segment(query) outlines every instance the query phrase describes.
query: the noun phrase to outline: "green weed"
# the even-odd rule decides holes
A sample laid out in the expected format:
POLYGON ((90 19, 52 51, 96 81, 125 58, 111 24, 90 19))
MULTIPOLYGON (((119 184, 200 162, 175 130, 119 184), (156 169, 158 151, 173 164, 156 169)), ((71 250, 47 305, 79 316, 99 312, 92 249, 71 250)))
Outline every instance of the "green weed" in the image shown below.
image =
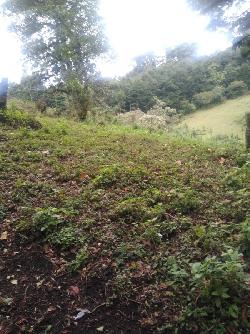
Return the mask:
POLYGON ((200 333, 204 333, 208 331, 215 333, 226 333, 230 327, 236 332, 246 324, 242 323, 240 312, 241 308, 240 304, 242 295, 246 287, 244 284, 244 267, 242 263, 241 255, 236 251, 230 249, 220 257, 208 257, 202 262, 196 263, 192 265, 191 287, 192 297, 192 301, 187 310, 186 316, 194 320, 198 324, 200 333))
POLYGON ((42 126, 40 122, 38 121, 33 117, 26 113, 19 111, 14 108, 13 108, 9 110, 1 110, 0 113, 0 123, 16 128, 23 127, 25 127, 33 129, 40 129, 42 126))
POLYGON ((146 218, 149 214, 149 210, 146 204, 146 202, 144 198, 140 197, 135 197, 133 198, 129 198, 125 200, 118 204, 116 208, 115 213, 119 218, 123 218, 129 221, 140 221, 146 218))
POLYGON ((149 224, 142 235, 142 239, 144 239, 151 242, 152 244, 156 244, 157 245, 161 243, 162 239, 162 235, 159 231, 157 227, 159 226, 150 225, 149 224))
POLYGON ((118 266, 123 264, 128 261, 135 261, 141 259, 146 256, 146 252, 142 244, 128 243, 123 242, 118 246, 116 251, 115 252, 116 257, 118 266))
MULTIPOLYGON (((205 143, 195 140, 138 129, 136 131, 116 125, 99 126, 41 117, 43 128, 37 131, 27 128, 15 129, 0 125, 0 164, 1 204, 0 213, 14 233, 9 233, 10 245, 15 243, 15 233, 25 241, 24 247, 35 243, 42 247, 49 242, 55 250, 54 254, 68 262, 74 252, 76 257, 68 264, 69 275, 88 265, 88 277, 98 277, 106 287, 107 298, 116 298, 117 303, 126 302, 132 298, 138 306, 138 317, 143 320, 148 316, 161 326, 166 319, 166 333, 216 333, 216 330, 238 333, 247 333, 245 324, 247 292, 241 284, 237 285, 236 279, 241 280, 228 266, 234 262, 241 263, 242 257, 234 261, 228 256, 220 256, 221 252, 231 247, 241 250, 247 258, 249 224, 244 222, 248 208, 248 195, 245 178, 247 163, 247 158, 241 146, 222 145, 214 142, 205 143), (200 260, 200 268, 192 271, 189 264, 200 260), (225 288, 230 297, 224 298, 221 291, 225 288), (224 286, 218 293, 216 284, 224 286), (215 301, 217 297, 221 300, 221 306, 215 301), (209 289, 207 295, 203 289, 209 289), (244 320, 239 326, 240 318, 244 320)), ((156 326, 149 323, 149 330, 157 331, 156 326)))
POLYGON ((227 225, 225 227, 219 226, 219 224, 214 223, 210 223, 209 226, 198 225, 193 228, 194 233, 193 236, 193 240, 195 240, 195 244, 200 247, 203 251, 208 252, 220 252, 226 247, 225 245, 230 243, 229 241, 232 231, 231 232, 229 228, 231 226, 227 225))
POLYGON ((84 249, 80 249, 76 255, 75 259, 69 264, 68 268, 70 272, 75 272, 81 268, 81 267, 85 265, 88 259, 89 255, 89 254, 86 248, 82 248, 84 249))
MULTIPOLYGON (((72 246, 79 244, 80 242, 75 226, 71 225, 73 226, 68 226, 64 227, 60 230, 51 234, 50 235, 48 239, 51 243, 56 245, 63 249, 67 249, 72 246)), ((81 238, 81 241, 83 241, 83 238, 81 238)))
POLYGON ((120 297, 127 298, 131 297, 133 293, 133 284, 127 272, 125 270, 125 272, 117 274, 115 278, 112 283, 114 294, 120 297))
POLYGON ((248 218, 242 223, 241 228, 241 247, 243 252, 246 256, 250 257, 250 217, 246 217, 248 218))
POLYGON ((226 186, 235 190, 238 190, 246 187, 246 179, 247 173, 249 170, 249 166, 246 164, 239 168, 235 168, 229 173, 227 175, 224 180, 224 182, 226 186))
POLYGON ((159 264, 158 270, 158 274, 164 278, 165 279, 167 279, 173 283, 173 287, 179 288, 177 287, 180 285, 185 285, 189 276, 189 274, 187 270, 187 265, 179 261, 173 256, 167 256, 166 254, 166 256, 162 258, 159 264))
POLYGON ((50 234, 52 232, 60 225, 65 222, 63 216, 61 215, 62 211, 56 208, 50 207, 49 208, 39 209, 37 209, 35 215, 34 213, 33 220, 35 229, 46 234, 50 234))
POLYGON ((199 209, 201 203, 198 195, 195 191, 191 189, 187 189, 184 191, 180 190, 176 190, 175 193, 170 194, 175 196, 172 198, 170 205, 169 203, 170 208, 182 214, 189 214, 199 209))
POLYGON ((117 165, 113 165, 113 166, 106 167, 101 170, 99 174, 93 181, 94 186, 97 187, 104 187, 104 188, 112 186, 115 183, 120 179, 121 170, 117 165))

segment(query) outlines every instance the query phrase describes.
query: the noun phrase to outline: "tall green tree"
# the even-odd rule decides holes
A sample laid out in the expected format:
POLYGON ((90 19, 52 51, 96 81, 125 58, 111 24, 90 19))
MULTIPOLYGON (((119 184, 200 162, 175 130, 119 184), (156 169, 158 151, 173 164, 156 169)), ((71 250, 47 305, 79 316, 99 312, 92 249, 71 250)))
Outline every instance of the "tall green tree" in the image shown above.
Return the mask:
POLYGON ((87 106, 89 98, 89 85, 95 72, 95 59, 103 53, 106 49, 105 39, 103 35, 101 21, 98 15, 98 0, 30 0, 6 0, 4 6, 6 13, 10 15, 14 18, 12 28, 20 37, 23 43, 23 53, 32 64, 34 69, 46 75, 50 82, 57 83, 61 83, 71 96, 77 108, 82 108, 80 117, 85 119, 87 106))

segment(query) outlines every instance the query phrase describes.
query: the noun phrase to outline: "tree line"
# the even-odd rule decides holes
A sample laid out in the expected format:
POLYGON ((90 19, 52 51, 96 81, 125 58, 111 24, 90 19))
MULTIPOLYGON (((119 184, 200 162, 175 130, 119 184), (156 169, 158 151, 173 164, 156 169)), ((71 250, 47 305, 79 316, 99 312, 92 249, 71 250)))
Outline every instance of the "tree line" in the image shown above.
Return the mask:
POLYGON ((137 57, 135 69, 125 77, 119 80, 102 80, 95 69, 96 60, 107 52, 108 47, 101 19, 98 13, 99 0, 42 0, 38 1, 30 0, 5 0, 3 7, 4 13, 12 18, 12 30, 18 34, 23 44, 23 52, 33 71, 33 75, 23 78, 21 85, 12 85, 11 90, 12 95, 37 101, 45 99, 47 105, 57 109, 61 112, 67 111, 69 106, 75 109, 80 119, 86 119, 87 111, 96 106, 108 107, 126 111, 136 106, 147 111, 152 105, 154 97, 161 99, 171 107, 178 109, 181 113, 186 113, 200 107, 219 102, 228 97, 234 97, 245 92, 249 87, 249 56, 250 52, 249 17, 249 12, 244 12, 230 20, 225 19, 225 11, 232 6, 244 2, 244 0, 187 0, 193 8, 212 17, 209 28, 223 27, 238 37, 234 41, 235 52, 230 50, 209 58, 196 59, 193 46, 183 45, 167 52, 165 59, 159 59, 150 54, 137 57))
POLYGON ((114 106, 119 105, 121 109, 128 111, 132 108, 137 107, 144 111, 148 110, 153 106, 155 96, 165 102, 169 107, 177 109, 181 113, 188 113, 198 108, 204 107, 222 102, 227 98, 234 98, 247 92, 250 88, 250 61, 249 57, 243 58, 239 50, 235 51, 231 49, 221 52, 209 57, 195 57, 195 49, 189 45, 183 45, 167 53, 165 60, 157 64, 157 60, 150 56, 151 62, 147 54, 144 59, 142 56, 133 71, 124 78, 112 82, 104 81, 103 86, 107 86, 103 97, 105 102, 114 106))

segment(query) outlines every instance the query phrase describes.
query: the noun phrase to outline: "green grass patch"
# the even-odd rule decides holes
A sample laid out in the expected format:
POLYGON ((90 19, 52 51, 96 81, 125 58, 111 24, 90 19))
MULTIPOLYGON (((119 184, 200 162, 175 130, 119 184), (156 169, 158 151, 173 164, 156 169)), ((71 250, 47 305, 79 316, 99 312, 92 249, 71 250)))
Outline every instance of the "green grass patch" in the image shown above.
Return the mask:
POLYGON ((6 110, 0 110, 0 123, 1 123, 5 125, 10 126, 15 128, 24 127, 32 129, 40 129, 42 126, 40 122, 33 117, 31 116, 27 113, 13 109, 10 109, 6 110))
POLYGON ((184 117, 180 124, 176 128, 176 130, 190 135, 195 137, 210 138, 212 137, 218 140, 222 140, 226 141, 237 140, 242 141, 244 140, 245 126, 245 116, 246 112, 249 112, 250 106, 250 95, 246 95, 233 100, 228 100, 221 104, 208 109, 200 110, 189 115, 184 117))

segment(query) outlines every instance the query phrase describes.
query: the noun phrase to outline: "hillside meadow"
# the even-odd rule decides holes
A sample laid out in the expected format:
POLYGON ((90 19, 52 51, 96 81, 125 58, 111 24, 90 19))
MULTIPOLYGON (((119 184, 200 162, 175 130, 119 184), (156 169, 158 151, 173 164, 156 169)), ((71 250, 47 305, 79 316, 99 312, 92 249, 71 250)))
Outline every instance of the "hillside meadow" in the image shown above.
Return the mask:
POLYGON ((194 112, 189 115, 185 116, 175 129, 182 129, 183 131, 192 132, 198 136, 206 139, 213 138, 221 138, 225 137, 238 138, 239 141, 244 141, 245 135, 245 114, 250 111, 250 95, 248 94, 232 100, 227 100, 223 103, 213 107, 207 109, 201 110, 194 112))
POLYGON ((248 204, 246 179, 247 155, 242 145, 226 145, 173 137, 156 132, 113 125, 99 125, 78 123, 71 120, 40 117, 38 122, 20 113, 3 116, 0 126, 0 256, 0 333, 136 333, 249 333, 248 305, 249 301, 249 280, 247 262, 249 254, 249 223, 246 219, 248 204))

